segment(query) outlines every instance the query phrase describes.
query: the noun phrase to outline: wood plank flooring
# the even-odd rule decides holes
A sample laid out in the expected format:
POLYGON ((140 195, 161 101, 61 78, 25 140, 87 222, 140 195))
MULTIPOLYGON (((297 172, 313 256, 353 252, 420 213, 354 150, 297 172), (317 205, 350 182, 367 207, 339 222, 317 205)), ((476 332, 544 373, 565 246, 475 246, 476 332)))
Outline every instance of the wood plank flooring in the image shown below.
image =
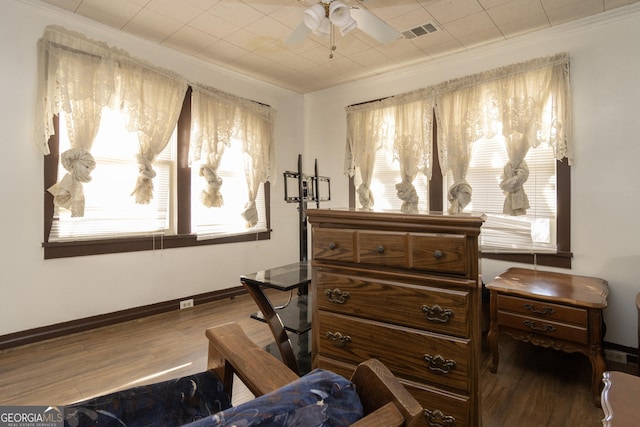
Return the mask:
MULTIPOLYGON (((208 327, 232 321, 238 322, 253 341, 262 346, 271 342, 271 335, 266 325, 249 318, 249 314, 257 309, 248 294, 233 299, 215 302, 69 336, 0 352, 0 405, 62 405, 125 388, 195 373, 206 369, 207 342, 203 332, 208 327)), ((593 404, 590 391, 590 365, 587 358, 578 354, 567 354, 518 342, 507 337, 500 337, 500 363, 497 374, 489 373, 489 354, 483 352, 480 377, 484 427, 516 426, 521 427, 580 427, 601 425, 602 411, 593 404)), ((236 387, 233 398, 235 404, 253 397, 242 387, 236 387)), ((276 293, 271 296, 278 300, 283 293, 276 293)))

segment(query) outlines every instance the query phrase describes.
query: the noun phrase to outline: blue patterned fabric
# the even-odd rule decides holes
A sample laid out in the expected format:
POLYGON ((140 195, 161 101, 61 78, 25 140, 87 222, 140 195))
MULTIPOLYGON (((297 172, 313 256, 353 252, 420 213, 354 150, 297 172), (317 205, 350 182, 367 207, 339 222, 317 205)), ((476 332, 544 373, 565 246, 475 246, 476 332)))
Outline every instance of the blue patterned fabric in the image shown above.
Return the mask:
POLYGON ((347 426, 359 420, 363 415, 363 408, 354 386, 350 381, 334 373, 320 369, 316 369, 308 374, 280 389, 238 406, 229 408, 215 415, 190 423, 187 427, 219 427, 223 426, 252 427, 265 426, 276 427, 306 427, 323 426, 330 427, 347 426))
POLYGON ((174 427, 192 422, 230 407, 230 397, 224 392, 223 385, 212 372, 207 372, 149 385, 132 388, 71 405, 65 407, 65 427, 88 427, 93 426, 116 427, 174 427))

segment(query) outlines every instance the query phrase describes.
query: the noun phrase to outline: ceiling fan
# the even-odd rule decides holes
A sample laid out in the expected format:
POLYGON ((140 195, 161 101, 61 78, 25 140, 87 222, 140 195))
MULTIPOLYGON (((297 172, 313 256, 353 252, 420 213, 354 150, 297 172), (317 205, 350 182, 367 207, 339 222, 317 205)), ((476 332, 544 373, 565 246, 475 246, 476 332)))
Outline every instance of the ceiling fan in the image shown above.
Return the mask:
POLYGON ((336 48, 334 42, 334 34, 335 28, 339 29, 342 35, 346 35, 357 27, 381 43, 388 43, 401 37, 401 33, 364 8, 357 5, 349 6, 349 0, 320 0, 304 10, 303 20, 293 32, 285 41, 285 45, 294 45, 302 42, 311 33, 331 39, 331 52, 329 57, 333 58, 333 52, 336 48))

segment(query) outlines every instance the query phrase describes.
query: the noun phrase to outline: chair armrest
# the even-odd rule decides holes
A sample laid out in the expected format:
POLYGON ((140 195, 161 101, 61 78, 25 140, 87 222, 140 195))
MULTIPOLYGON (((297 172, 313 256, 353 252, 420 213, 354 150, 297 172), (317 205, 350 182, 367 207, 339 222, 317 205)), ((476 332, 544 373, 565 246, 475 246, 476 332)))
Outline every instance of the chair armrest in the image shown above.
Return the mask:
MULTIPOLYGON (((356 385, 356 389, 363 405, 365 417, 362 421, 370 417, 366 416, 373 413, 387 404, 392 403, 400 413, 404 419, 404 426, 413 426, 423 424, 424 420, 422 416, 423 409, 419 402, 413 397, 387 367, 379 361, 375 359, 370 359, 358 365, 350 380, 356 385)), ((373 423, 374 426, 379 424, 373 423)))
POLYGON ((405 421, 404 418, 397 408, 393 403, 388 403, 356 422, 350 425, 350 427, 401 427, 405 425, 405 421))
POLYGON ((268 393, 286 385, 299 378, 297 374, 290 369, 275 357, 258 346, 248 337, 237 323, 227 323, 206 330, 206 335, 209 341, 208 370, 213 370, 224 385, 226 391, 231 397, 232 393, 233 374, 235 373, 238 377, 256 397, 268 393))

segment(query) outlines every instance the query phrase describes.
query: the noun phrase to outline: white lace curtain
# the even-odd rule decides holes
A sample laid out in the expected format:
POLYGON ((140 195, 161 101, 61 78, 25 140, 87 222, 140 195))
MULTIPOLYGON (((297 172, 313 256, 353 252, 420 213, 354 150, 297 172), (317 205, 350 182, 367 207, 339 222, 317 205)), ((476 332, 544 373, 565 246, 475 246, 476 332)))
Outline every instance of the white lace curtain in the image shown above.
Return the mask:
POLYGON ((271 180, 271 173, 274 166, 274 124, 276 113, 273 108, 219 91, 213 88, 194 85, 192 95, 192 112, 190 150, 190 163, 201 163, 199 174, 206 180, 206 187, 202 193, 202 203, 208 207, 221 207, 224 202, 220 191, 223 181, 218 175, 218 168, 225 149, 234 139, 242 142, 243 164, 248 186, 247 202, 242 215, 250 229, 258 223, 258 214, 255 203, 260 184, 271 180))
POLYGON ((423 171, 427 177, 431 178, 431 119, 434 108, 439 131, 437 143, 439 160, 443 175, 451 172, 455 183, 448 189, 449 211, 453 213, 461 212, 471 200, 472 190, 466 178, 474 142, 482 137, 494 136, 501 122, 509 160, 505 165, 500 186, 505 194, 504 213, 511 215, 525 214, 529 204, 523 187, 528 177, 528 167, 524 159, 529 149, 545 142, 554 148, 557 160, 565 158, 572 164, 569 68, 569 56, 563 53, 551 57, 537 59, 454 80, 406 94, 347 108, 347 139, 345 159, 345 173, 352 177, 359 168, 363 184, 357 189, 362 208, 367 209, 374 205, 370 188, 375 153, 387 141, 394 141, 394 158, 399 160, 402 181, 395 186, 404 211, 413 211, 417 197, 411 183, 419 171, 423 171))
POLYGON ((72 149, 61 154, 61 161, 67 172, 63 179, 48 189, 54 196, 54 204, 71 210, 72 216, 84 216, 84 197, 82 184, 91 180, 91 172, 96 166, 90 151, 100 124, 102 110, 106 107, 118 108, 129 113, 129 131, 138 131, 140 143, 138 158, 140 166, 140 175, 134 190, 137 203, 148 203, 152 196, 153 161, 166 145, 177 121, 187 84, 177 76, 130 57, 127 53, 58 26, 49 26, 38 43, 39 57, 39 74, 38 117, 36 134, 38 145, 44 154, 49 154, 48 140, 54 134, 53 117, 59 114, 65 115, 72 149))
POLYGON ((361 207, 368 210, 374 206, 374 198, 370 188, 374 168, 376 153, 387 141, 392 141, 394 159, 399 161, 400 175, 396 188, 398 198, 402 200, 402 212, 416 212, 419 198, 413 183, 418 173, 423 172, 429 179, 431 175, 431 138, 433 102, 421 92, 415 92, 379 101, 355 106, 347 107, 347 140, 345 160, 345 173, 353 177, 357 168, 360 172, 362 183, 357 190, 361 207))
POLYGON ((538 59, 505 67, 447 82, 436 87, 436 114, 439 128, 438 149, 443 173, 452 172, 454 182, 448 193, 450 213, 461 212, 471 199, 473 190, 465 179, 474 141, 482 137, 491 137, 496 133, 497 123, 501 123, 509 161, 504 166, 500 186, 505 195, 503 213, 509 215, 525 215, 530 205, 524 187, 530 173, 525 158, 530 148, 545 143, 553 147, 558 161, 566 157, 570 163, 572 158, 569 142, 571 125, 569 71, 569 58, 567 54, 559 54, 551 57, 538 59))

